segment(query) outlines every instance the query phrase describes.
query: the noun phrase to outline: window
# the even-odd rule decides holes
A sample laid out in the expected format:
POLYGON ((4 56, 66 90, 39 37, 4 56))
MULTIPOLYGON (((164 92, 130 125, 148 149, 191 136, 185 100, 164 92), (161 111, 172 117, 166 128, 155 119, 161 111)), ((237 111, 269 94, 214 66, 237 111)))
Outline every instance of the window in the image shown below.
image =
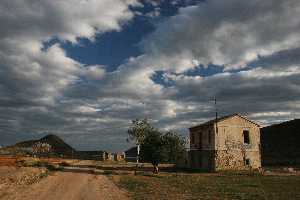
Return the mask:
POLYGON ((243 132, 244 144, 250 144, 250 140, 249 131, 248 130, 244 130, 243 132))
POLYGON ((198 143, 199 141, 198 145, 199 143, 199 148, 202 148, 202 132, 199 133, 199 138, 198 143))
POLYGON ((245 164, 246 166, 250 166, 250 159, 245 159, 245 164))
POLYGON ((211 144, 211 130, 209 130, 208 133, 208 144, 211 144))
POLYGON ((190 143, 193 144, 194 144, 194 134, 192 133, 190 133, 190 143))

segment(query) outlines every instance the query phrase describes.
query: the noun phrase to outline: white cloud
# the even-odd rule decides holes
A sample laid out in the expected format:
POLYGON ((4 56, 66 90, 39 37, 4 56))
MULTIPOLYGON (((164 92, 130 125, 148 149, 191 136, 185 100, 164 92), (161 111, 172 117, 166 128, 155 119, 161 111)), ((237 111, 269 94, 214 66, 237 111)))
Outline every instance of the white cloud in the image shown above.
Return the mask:
POLYGON ((65 112, 61 102, 65 99, 65 92, 71 87, 77 84, 79 79, 83 78, 84 81, 98 82, 104 78, 106 73, 103 66, 97 65, 91 66, 87 66, 75 61, 67 56, 65 51, 57 44, 50 46, 43 46, 44 43, 54 38, 65 41, 66 40, 70 41, 76 46, 78 38, 86 38, 90 40, 94 40, 96 35, 110 31, 120 31, 123 25, 133 18, 134 15, 129 6, 142 6, 135 0, 54 0, 32 0, 28 1, 10 0, 4 0, 0 2, 0 22, 1 26, 0 33, 0 101, 1 117, 2 119, 10 117, 16 123, 11 125, 4 125, 1 121, 1 140, 7 138, 13 137, 18 138, 22 137, 22 133, 33 133, 37 134, 50 131, 54 133, 59 132, 66 134, 73 130, 68 117, 72 115, 75 119, 77 115, 91 115, 97 111, 90 107, 84 107, 85 103, 78 104, 77 112, 73 113, 65 112), (33 109, 42 107, 44 109, 33 109))
MULTIPOLYGON (((181 60, 197 60, 202 64, 206 65, 212 63, 219 65, 224 65, 229 69, 245 67, 246 63, 257 59, 257 55, 266 56, 282 50, 298 47, 300 46, 300 26, 298 18, 300 18, 300 2, 296 0, 279 1, 275 0, 259 1, 260 0, 248 1, 230 0, 226 1, 210 0, 195 6, 191 6, 180 9, 179 14, 174 16, 160 24, 155 32, 143 41, 143 47, 147 55, 156 55, 156 59, 170 60, 169 66, 176 68, 172 61, 175 57, 181 57, 181 60)), ((193 67, 191 64, 187 69, 193 67)))
POLYGON ((90 106, 79 106, 77 107, 72 111, 76 113, 76 112, 83 113, 95 113, 99 111, 102 111, 100 110, 90 106))
POLYGON ((55 37, 64 40, 68 40, 76 43, 77 38, 84 37, 92 40, 97 33, 115 30, 117 31, 121 29, 121 25, 129 20, 133 18, 133 13, 129 10, 129 6, 138 5, 137 1, 131 0, 93 0, 83 1, 67 0, 63 1, 55 0, 50 0, 40 1, 36 0, 30 1, 7 0, 0 2, 0 22, 1 26, 0 35, 0 55, 1 59, 0 63, 1 67, 0 73, 1 79, 0 93, 4 96, 26 101, 51 103, 52 105, 56 98, 60 96, 63 90, 81 76, 85 76, 92 79, 102 79, 105 73, 103 67, 99 66, 85 66, 67 57, 64 51, 59 45, 54 45, 43 51, 43 42, 55 37), (15 93, 12 95, 7 91, 15 93))
POLYGON ((111 97, 113 102, 117 102, 121 98, 130 100, 137 98, 134 104, 143 106, 131 106, 122 110, 118 117, 130 119, 139 116, 147 116, 154 120, 159 127, 175 127, 185 130, 190 125, 208 120, 214 116, 213 98, 218 97, 220 115, 238 112, 249 116, 264 123, 271 122, 279 118, 289 119, 278 113, 291 113, 292 109, 297 116, 300 112, 292 103, 298 99, 299 94, 299 59, 296 59, 297 49, 300 41, 298 36, 299 28, 296 22, 289 23, 291 15, 300 16, 297 9, 300 5, 297 1, 288 1, 276 3, 271 0, 267 2, 242 2, 233 0, 222 2, 213 0, 205 3, 181 9, 179 14, 158 25, 157 30, 143 41, 144 55, 129 59, 127 63, 120 66, 118 71, 111 74, 110 78, 117 81, 111 85, 108 80, 95 92, 94 97, 111 97), (223 65, 228 69, 244 67, 258 59, 263 62, 257 64, 257 68, 239 72, 226 72, 207 77, 197 76, 188 76, 181 73, 198 65, 213 63, 223 65), (155 71, 165 71, 163 77, 173 84, 170 88, 164 87, 151 79, 155 71), (271 60, 277 59, 276 63, 272 63, 268 58, 275 56, 271 60), (264 116, 255 113, 269 113, 264 116), (274 24, 278 19, 281 24, 274 24), (258 58, 258 54, 265 57, 258 58), (265 116, 266 120, 261 120, 265 116))
MULTIPOLYGON (((163 71, 181 73, 185 71, 201 64, 207 65, 211 63, 220 65, 224 65, 226 70, 244 67, 250 62, 258 59, 258 55, 263 56, 269 56, 280 51, 293 48, 300 46, 300 27, 298 21, 293 19, 300 17, 299 9, 300 5, 298 1, 293 0, 278 2, 274 0, 260 1, 241 2, 237 0, 232 0, 224 2, 214 0, 203 3, 199 3, 197 6, 191 6, 180 9, 179 13, 159 24, 155 32, 149 35, 141 44, 145 54, 136 58, 129 59, 128 63, 121 66, 120 76, 122 81, 122 91, 130 91, 140 97, 166 96, 166 93, 172 93, 171 89, 166 89, 152 81, 151 76, 157 71, 163 71)), ((298 73, 298 66, 288 66, 288 69, 284 71, 269 71, 263 68, 254 70, 250 72, 241 73, 241 76, 255 76, 263 79, 274 76, 280 77, 293 75, 298 73)), ((203 77, 185 77, 181 80, 190 83, 197 81, 204 82, 203 77)), ((217 76, 233 77, 229 73, 224 73, 217 76)), ((181 76, 176 76, 172 78, 178 79, 181 76)), ((212 95, 212 90, 207 92, 212 95)))
POLYGON ((101 80, 105 75, 105 70, 104 66, 96 65, 92 65, 94 66, 89 66, 85 67, 84 74, 86 76, 91 79, 97 80, 101 80))
POLYGON ((1 2, 0 7, 0 21, 3 27, 1 30, 0 35, 10 38, 19 38, 19 37, 43 40, 49 39, 54 36, 75 42, 77 37, 93 38, 96 32, 103 32, 121 29, 121 24, 129 20, 133 17, 133 13, 128 8, 129 5, 137 5, 137 1, 133 0, 79 0, 66 0, 62 1, 58 0, 48 0, 42 1, 34 0, 29 2, 25 1, 12 0, 8 1, 6 0, 1 2))
POLYGON ((290 116, 291 114, 291 112, 264 112, 262 113, 256 113, 249 115, 252 117, 268 117, 272 116, 270 117, 275 116, 290 116))

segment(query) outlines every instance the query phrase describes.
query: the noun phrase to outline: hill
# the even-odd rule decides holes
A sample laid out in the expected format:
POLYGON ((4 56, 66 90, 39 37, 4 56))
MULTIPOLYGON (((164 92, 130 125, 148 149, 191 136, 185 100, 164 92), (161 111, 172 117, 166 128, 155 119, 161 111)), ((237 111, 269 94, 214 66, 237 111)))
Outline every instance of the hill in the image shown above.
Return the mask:
POLYGON ((62 140, 62 139, 55 135, 50 134, 38 140, 30 140, 17 143, 16 144, 5 148, 5 150, 7 150, 11 152, 12 153, 32 153, 33 150, 37 145, 46 144, 50 146, 50 151, 52 154, 61 155, 67 156, 72 155, 73 152, 75 152, 75 149, 74 149, 69 145, 62 140))
POLYGON ((261 149, 263 165, 296 165, 300 164, 300 147, 299 143, 300 139, 300 119, 293 120, 265 127, 261 129, 261 139, 262 149, 261 149))

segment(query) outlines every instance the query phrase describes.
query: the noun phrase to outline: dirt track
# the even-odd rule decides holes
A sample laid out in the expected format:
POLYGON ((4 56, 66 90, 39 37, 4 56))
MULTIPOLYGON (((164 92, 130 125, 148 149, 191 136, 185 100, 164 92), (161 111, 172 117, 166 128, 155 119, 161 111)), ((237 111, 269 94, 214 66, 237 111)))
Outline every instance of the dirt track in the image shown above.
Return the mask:
POLYGON ((58 172, 53 175, 47 176, 49 177, 43 179, 39 182, 32 185, 26 186, 26 188, 18 189, 3 198, 7 200, 73 200, 111 200, 115 199, 120 200, 124 200, 128 199, 126 192, 122 191, 116 186, 105 176, 101 175, 97 175, 85 173, 65 172, 58 172))

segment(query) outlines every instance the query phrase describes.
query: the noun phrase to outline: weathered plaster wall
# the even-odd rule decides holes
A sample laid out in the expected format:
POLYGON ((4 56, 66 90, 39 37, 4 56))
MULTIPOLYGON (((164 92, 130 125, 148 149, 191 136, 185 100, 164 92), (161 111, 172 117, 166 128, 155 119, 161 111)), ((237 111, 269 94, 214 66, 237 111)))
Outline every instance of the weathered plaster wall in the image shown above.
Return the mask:
POLYGON ((260 147, 260 132, 259 127, 245 119, 235 116, 236 117, 229 118, 218 123, 218 131, 215 136, 215 143, 216 155, 215 159, 216 165, 216 169, 224 169, 241 168, 245 168, 245 159, 250 159, 250 166, 253 168, 258 168, 261 166, 260 147), (250 144, 244 144, 243 130, 245 130, 249 131, 250 140, 250 144))

